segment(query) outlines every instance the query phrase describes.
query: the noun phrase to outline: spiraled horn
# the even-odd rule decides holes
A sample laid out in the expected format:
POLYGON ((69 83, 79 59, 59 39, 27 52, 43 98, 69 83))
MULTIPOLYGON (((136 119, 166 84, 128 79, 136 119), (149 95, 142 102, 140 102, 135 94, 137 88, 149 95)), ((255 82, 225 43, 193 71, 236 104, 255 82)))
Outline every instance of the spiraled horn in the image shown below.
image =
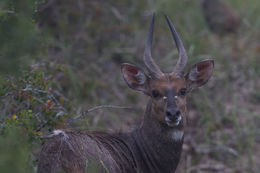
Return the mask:
POLYGON ((163 74, 159 68, 154 61, 152 57, 151 52, 153 36, 154 23, 155 19, 155 14, 153 14, 152 22, 151 23, 147 40, 144 55, 144 63, 148 71, 152 78, 160 78, 163 74))
POLYGON ((177 75, 182 76, 184 74, 184 70, 186 66, 188 58, 184 47, 182 42, 178 35, 178 34, 175 29, 173 24, 170 20, 167 15, 164 14, 171 31, 172 34, 175 41, 176 46, 178 50, 179 56, 177 63, 173 72, 171 72, 177 75))

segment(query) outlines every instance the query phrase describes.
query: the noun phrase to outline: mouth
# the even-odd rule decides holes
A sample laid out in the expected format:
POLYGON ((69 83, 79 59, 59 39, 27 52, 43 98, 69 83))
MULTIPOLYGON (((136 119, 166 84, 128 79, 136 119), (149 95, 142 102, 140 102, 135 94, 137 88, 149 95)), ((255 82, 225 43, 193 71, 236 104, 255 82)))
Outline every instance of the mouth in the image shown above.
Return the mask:
POLYGON ((165 120, 167 125, 171 127, 175 127, 179 125, 182 119, 182 118, 180 115, 177 120, 174 121, 170 120, 166 115, 165 120))

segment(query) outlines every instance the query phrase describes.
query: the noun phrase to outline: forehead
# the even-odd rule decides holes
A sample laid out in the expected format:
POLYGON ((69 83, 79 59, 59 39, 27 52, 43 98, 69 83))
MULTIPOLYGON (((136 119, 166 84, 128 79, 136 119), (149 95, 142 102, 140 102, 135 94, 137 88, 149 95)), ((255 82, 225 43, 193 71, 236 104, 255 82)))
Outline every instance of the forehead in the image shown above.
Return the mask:
POLYGON ((169 75, 167 74, 165 75, 159 79, 153 80, 151 83, 151 87, 157 89, 163 90, 168 89, 177 89, 177 90, 186 86, 185 83, 184 79, 180 78, 181 77, 177 77, 174 75, 169 75))

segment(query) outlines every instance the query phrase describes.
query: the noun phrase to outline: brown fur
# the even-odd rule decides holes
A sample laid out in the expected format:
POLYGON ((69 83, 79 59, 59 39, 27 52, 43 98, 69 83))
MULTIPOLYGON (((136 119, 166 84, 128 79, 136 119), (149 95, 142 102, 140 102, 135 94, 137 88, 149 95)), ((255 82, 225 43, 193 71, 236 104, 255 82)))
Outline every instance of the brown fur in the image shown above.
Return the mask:
MULTIPOLYGON (((82 173, 85 171, 87 162, 91 162, 96 164, 96 168, 98 172, 106 172, 106 168, 111 173, 144 173, 173 172, 176 168, 180 158, 181 148, 183 138, 179 141, 173 141, 171 134, 175 129, 183 129, 184 125, 182 122, 178 127, 174 128, 168 127, 164 121, 166 103, 161 99, 151 99, 148 104, 142 125, 137 129, 130 133, 126 134, 112 134, 101 132, 92 132, 82 131, 64 130, 65 135, 61 134, 53 137, 46 142, 41 153, 38 168, 38 173, 54 173, 60 171, 78 173, 82 173)), ((176 94, 180 88, 185 86, 184 80, 170 76, 166 76, 156 81, 150 81, 150 89, 159 89, 161 93, 166 93, 167 90, 173 90, 176 94)), ((186 96, 181 99, 179 106, 185 108, 186 96)))
MULTIPOLYGON (((174 75, 166 74, 159 79, 150 81, 150 92, 155 89, 158 90, 161 95, 166 95, 166 92, 170 90, 172 90, 174 94, 178 93, 181 88, 186 88, 186 86, 185 82, 182 78, 178 77, 177 77, 174 75)), ((164 100, 162 99, 152 99, 153 107, 153 112, 157 117, 159 121, 163 122, 164 120, 165 105, 166 105, 164 100)), ((180 97, 178 100, 179 105, 178 105, 181 109, 182 115, 185 115, 186 97, 185 95, 184 97, 180 97)))
MULTIPOLYGON (((43 146, 40 156, 38 168, 38 173, 55 173, 59 172, 74 173, 96 172, 101 173, 174 173, 179 162, 181 153, 184 136, 184 128, 186 120, 186 94, 193 89, 206 83, 213 72, 214 64, 213 60, 206 60, 193 65, 188 74, 184 76, 177 73, 151 75, 151 71, 148 76, 142 69, 131 64, 122 64, 121 70, 124 78, 129 87, 142 92, 151 97, 147 105, 142 124, 130 133, 125 133, 111 134, 103 132, 94 132, 67 130, 59 131, 55 131, 53 136, 43 146), (95 171, 90 170, 91 164, 96 169, 95 171), (187 93, 181 94, 184 88, 187 93)), ((155 66, 150 56, 144 61, 155 66)), ((178 37, 177 42, 181 49, 184 49, 178 37)), ((180 56, 186 61, 188 57, 180 56)), ((178 36, 174 29, 174 37, 178 36)), ((148 39, 149 46, 152 39, 148 39)), ((170 22, 167 16, 168 23, 170 22)))
MULTIPOLYGON (((78 173, 82 173, 87 170, 86 163, 94 163, 98 172, 106 172, 107 170, 111 173, 160 173, 173 173, 177 166, 180 158, 181 150, 183 141, 183 137, 179 140, 175 141, 172 137, 173 132, 177 130, 183 130, 185 124, 186 108, 186 96, 177 98, 176 105, 181 111, 181 114, 184 119, 177 127, 169 127, 164 120, 166 108, 170 105, 160 97, 161 98, 152 98, 148 103, 142 124, 137 129, 130 133, 124 134, 112 134, 101 132, 94 132, 66 130, 62 133, 53 137, 46 142, 41 152, 38 168, 38 173, 54 173, 60 171, 78 173)), ((179 90, 187 85, 184 79, 169 75, 166 74, 164 77, 156 80, 147 79, 147 93, 151 92, 154 89, 158 89, 161 95, 165 95, 169 98, 173 98, 173 96, 178 95, 179 90)))

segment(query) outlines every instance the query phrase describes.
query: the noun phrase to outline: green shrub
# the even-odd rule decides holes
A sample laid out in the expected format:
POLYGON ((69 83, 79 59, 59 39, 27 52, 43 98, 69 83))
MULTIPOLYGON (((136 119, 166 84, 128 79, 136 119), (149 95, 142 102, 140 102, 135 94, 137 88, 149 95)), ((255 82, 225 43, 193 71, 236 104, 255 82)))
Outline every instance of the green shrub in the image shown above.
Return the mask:
POLYGON ((66 99, 59 91, 52 88, 55 87, 55 82, 51 80, 51 76, 45 73, 35 70, 33 70, 28 72, 24 72, 22 76, 18 80, 8 78, 0 88, 1 102, 1 110, 2 110, 0 118, 1 122, 1 130, 3 130, 7 127, 11 126, 20 127, 29 138, 30 140, 34 140, 39 138, 43 131, 52 131, 56 127, 60 127, 64 125, 65 119, 68 115, 67 110, 66 99))

